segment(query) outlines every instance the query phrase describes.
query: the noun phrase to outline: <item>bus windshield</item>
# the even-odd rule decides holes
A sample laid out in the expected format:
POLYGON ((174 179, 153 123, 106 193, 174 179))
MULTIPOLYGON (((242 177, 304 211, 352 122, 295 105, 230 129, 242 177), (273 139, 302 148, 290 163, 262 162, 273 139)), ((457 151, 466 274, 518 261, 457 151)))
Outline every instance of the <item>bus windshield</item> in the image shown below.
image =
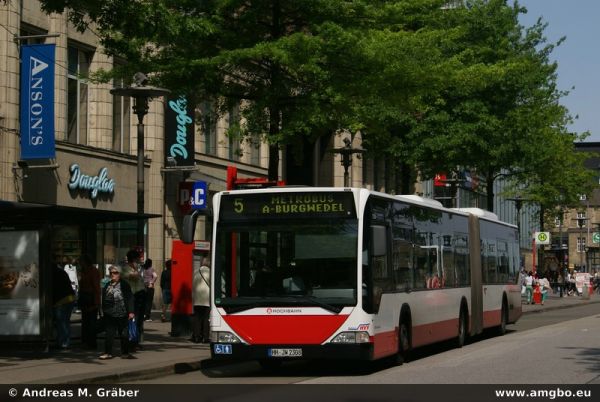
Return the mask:
POLYGON ((308 218, 285 220, 249 220, 233 222, 222 221, 218 223, 214 270, 215 292, 214 301, 216 306, 225 308, 229 313, 258 307, 279 306, 318 306, 333 312, 339 312, 343 306, 356 305, 358 221, 354 218, 337 219, 308 218))

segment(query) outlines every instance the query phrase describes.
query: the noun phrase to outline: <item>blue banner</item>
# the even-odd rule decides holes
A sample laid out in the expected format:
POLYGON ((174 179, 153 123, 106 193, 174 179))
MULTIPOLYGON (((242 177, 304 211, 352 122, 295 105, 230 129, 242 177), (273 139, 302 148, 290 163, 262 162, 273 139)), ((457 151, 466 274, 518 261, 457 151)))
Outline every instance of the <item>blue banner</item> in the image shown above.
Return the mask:
POLYGON ((191 209, 207 209, 207 196, 208 192, 207 189, 208 187, 206 182, 202 181, 196 181, 193 185, 193 190, 191 195, 190 200, 191 209))
POLYGON ((21 150, 21 160, 55 158, 54 115, 54 92, 55 44, 36 44, 21 46, 21 83, 20 114, 21 150))

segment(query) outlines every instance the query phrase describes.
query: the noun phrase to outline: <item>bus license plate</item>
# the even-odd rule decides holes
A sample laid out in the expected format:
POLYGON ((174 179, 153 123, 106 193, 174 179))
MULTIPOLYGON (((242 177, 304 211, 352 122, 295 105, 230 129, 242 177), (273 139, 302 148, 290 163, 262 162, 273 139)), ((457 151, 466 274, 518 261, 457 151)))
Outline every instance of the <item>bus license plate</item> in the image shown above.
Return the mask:
POLYGON ((268 355, 271 357, 301 357, 302 355, 302 349, 298 348, 273 348, 268 350, 268 355))

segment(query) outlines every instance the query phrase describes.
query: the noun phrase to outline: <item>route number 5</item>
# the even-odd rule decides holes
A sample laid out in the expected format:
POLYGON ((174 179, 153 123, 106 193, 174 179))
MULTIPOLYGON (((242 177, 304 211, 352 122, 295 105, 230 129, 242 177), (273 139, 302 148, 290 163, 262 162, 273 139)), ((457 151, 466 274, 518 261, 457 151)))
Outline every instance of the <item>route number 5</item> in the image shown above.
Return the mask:
POLYGON ((235 199, 234 202, 234 211, 237 213, 242 213, 244 207, 241 199, 235 199))

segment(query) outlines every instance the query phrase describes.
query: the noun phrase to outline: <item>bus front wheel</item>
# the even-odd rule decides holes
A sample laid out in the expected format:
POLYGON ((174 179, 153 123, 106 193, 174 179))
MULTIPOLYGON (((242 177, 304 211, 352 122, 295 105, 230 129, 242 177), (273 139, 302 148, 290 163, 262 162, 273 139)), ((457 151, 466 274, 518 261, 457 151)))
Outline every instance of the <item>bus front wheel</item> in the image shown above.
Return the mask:
POLYGON ((397 364, 400 365, 406 362, 408 362, 409 358, 410 344, 410 327, 408 321, 404 318, 400 323, 398 331, 398 351, 396 361, 397 364))

